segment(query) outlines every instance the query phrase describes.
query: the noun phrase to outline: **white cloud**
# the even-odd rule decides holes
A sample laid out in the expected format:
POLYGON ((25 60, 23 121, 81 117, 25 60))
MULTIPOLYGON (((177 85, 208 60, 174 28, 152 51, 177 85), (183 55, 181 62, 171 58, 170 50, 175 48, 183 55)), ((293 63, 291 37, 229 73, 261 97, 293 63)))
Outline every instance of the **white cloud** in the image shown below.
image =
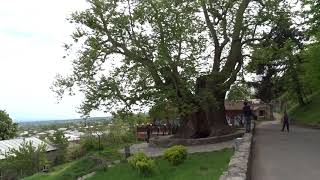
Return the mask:
MULTIPOLYGON (((84 9, 88 6, 85 0, 27 0, 11 0, 9 1, 2 1, 0 5, 0 84, 0 109, 5 109, 15 120, 34 119, 48 119, 75 118, 80 116, 75 111, 81 100, 81 96, 70 97, 66 97, 60 104, 56 104, 57 100, 49 88, 52 84, 55 75, 59 72, 68 72, 71 68, 69 64, 61 58, 65 54, 62 43, 70 41, 70 35, 73 30, 73 26, 67 22, 66 18, 74 11, 84 9)), ((101 112, 94 115, 103 115, 101 112)))

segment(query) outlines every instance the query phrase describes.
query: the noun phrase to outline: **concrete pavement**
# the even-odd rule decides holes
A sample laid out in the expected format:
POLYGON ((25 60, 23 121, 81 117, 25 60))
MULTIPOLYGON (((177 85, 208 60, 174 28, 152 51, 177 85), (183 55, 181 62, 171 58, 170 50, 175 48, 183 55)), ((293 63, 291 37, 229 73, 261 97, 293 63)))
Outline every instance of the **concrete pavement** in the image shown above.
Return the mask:
POLYGON ((292 125, 289 133, 280 131, 282 128, 279 121, 274 121, 270 122, 263 122, 256 127, 256 133, 254 139, 253 153, 252 172, 251 180, 320 180, 320 130, 310 129, 293 126, 292 125))

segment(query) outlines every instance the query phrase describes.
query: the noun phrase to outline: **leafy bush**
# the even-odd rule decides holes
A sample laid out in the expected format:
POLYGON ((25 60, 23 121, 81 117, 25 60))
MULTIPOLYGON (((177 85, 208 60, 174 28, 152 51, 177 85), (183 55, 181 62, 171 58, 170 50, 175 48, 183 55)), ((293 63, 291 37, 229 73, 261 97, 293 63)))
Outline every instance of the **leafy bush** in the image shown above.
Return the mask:
POLYGON ((149 175, 153 172, 155 165, 154 160, 151 160, 153 159, 147 157, 143 152, 139 152, 135 154, 134 154, 132 158, 129 161, 129 163, 133 168, 138 170, 141 175, 145 176, 149 175))
POLYGON ((0 154, 6 158, 0 161, 0 168, 2 172, 1 172, 3 177, 7 177, 3 179, 21 179, 22 177, 29 176, 41 170, 42 167, 48 164, 48 162, 46 158, 46 146, 45 144, 41 144, 37 147, 35 147, 31 141, 23 141, 20 145, 18 149, 8 149, 10 150, 0 154))
POLYGON ((171 147, 166 150, 165 150, 164 154, 164 158, 168 160, 170 164, 174 165, 175 166, 180 164, 184 162, 184 161, 187 157, 187 150, 185 146, 180 145, 176 145, 171 147))
POLYGON ((135 133, 133 129, 124 124, 120 124, 118 123, 117 125, 113 125, 109 127, 109 133, 102 136, 103 137, 103 141, 107 144, 118 144, 131 143, 136 141, 135 133))
POLYGON ((65 137, 63 132, 61 131, 57 131, 52 135, 54 136, 50 136, 49 139, 58 149, 57 151, 57 155, 54 161, 54 165, 62 164, 62 163, 66 162, 67 158, 67 150, 69 143, 67 138, 65 137))
POLYGON ((155 165, 154 164, 154 160, 148 159, 144 161, 138 161, 136 164, 136 169, 138 169, 139 173, 143 175, 144 176, 150 175, 151 174, 153 170, 155 165))
POLYGON ((85 150, 86 152, 90 151, 97 150, 99 149, 99 143, 98 139, 92 136, 86 136, 88 137, 84 137, 81 141, 81 145, 84 151, 85 150))
POLYGON ((85 150, 81 145, 76 145, 78 146, 71 147, 68 151, 68 159, 70 160, 74 160, 79 158, 85 155, 86 151, 85 150))

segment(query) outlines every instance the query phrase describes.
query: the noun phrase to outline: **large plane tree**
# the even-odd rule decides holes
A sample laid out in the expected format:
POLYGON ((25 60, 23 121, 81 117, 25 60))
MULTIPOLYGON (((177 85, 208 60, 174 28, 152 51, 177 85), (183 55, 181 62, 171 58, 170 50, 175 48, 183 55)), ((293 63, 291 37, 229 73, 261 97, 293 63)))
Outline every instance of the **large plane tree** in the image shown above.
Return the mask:
POLYGON ((89 0, 90 8, 84 11, 74 13, 69 20, 77 26, 73 35, 74 43, 65 45, 68 52, 73 58, 73 73, 66 77, 58 76, 55 82, 55 91, 61 96, 67 91, 76 89, 84 93, 85 98, 80 108, 85 116, 93 110, 102 109, 109 111, 121 110, 126 111, 132 111, 138 107, 150 107, 156 104, 168 103, 177 109, 182 124, 176 136, 182 137, 193 138, 212 136, 230 132, 225 119, 225 111, 224 102, 227 91, 237 78, 237 74, 241 69, 245 59, 250 51, 249 46, 266 37, 272 29, 273 17, 274 13, 287 5, 284 0, 201 0, 197 1, 183 0, 89 0))

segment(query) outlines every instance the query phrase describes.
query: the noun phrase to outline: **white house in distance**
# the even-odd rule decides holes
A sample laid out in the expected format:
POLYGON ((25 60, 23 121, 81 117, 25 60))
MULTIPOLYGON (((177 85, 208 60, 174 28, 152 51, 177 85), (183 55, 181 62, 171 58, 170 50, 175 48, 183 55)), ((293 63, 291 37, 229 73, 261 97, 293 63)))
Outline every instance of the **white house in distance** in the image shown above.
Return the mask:
POLYGON ((5 140, 0 141, 0 160, 5 158, 4 154, 10 150, 11 149, 18 149, 24 141, 27 142, 31 142, 34 147, 37 147, 42 144, 42 143, 46 145, 46 154, 49 161, 53 160, 54 157, 55 159, 55 153, 57 149, 57 148, 35 137, 30 137, 26 138, 19 138, 15 139, 5 140))

